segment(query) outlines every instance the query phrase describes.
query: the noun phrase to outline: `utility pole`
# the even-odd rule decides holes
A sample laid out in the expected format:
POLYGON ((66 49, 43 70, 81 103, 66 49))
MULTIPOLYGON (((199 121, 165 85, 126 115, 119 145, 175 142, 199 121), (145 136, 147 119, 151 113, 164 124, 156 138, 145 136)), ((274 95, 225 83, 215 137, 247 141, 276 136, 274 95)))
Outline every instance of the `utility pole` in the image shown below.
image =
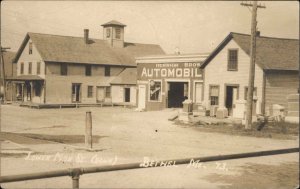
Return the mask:
MULTIPOLYGON (((7 49, 11 49, 8 47, 4 47, 3 49, 2 44, 1 28, 0 26, 0 58, 1 73, 0 73, 2 77, 3 80, 2 81, 3 86, 2 84, 4 90, 3 91, 3 102, 7 101, 6 100, 6 85, 5 70, 4 60, 3 55, 3 51, 4 53, 7 49)), ((1 16, 0 18, 0 24, 1 26, 1 16)), ((0 9, 0 16, 1 14, 1 7, 0 9)))
POLYGON ((241 3, 242 6, 252 7, 252 11, 251 30, 251 41, 250 60, 249 78, 248 85, 247 101, 246 114, 246 120, 245 129, 251 129, 252 123, 252 119, 253 99, 254 82, 255 76, 255 69, 256 49, 256 35, 257 19, 256 21, 257 15, 257 8, 266 8, 266 7, 261 5, 257 5, 257 1, 253 1, 253 4, 249 3, 241 3))
POLYGON ((7 49, 11 49, 8 47, 4 47, 3 49, 0 45, 0 50, 1 66, 1 70, 3 89, 4 89, 3 92, 3 102, 7 101, 6 100, 6 82, 5 69, 5 65, 3 56, 3 52, 6 52, 7 49))

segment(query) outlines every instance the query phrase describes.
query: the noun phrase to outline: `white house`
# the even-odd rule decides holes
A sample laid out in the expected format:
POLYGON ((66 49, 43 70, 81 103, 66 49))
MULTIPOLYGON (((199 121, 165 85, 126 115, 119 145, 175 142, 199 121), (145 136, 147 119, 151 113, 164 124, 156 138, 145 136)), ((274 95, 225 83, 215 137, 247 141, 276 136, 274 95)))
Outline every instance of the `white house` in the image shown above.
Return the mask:
MULTIPOLYGON (((200 67, 204 70, 205 79, 204 96, 204 103, 207 108, 213 110, 212 106, 223 109, 227 108, 229 116, 244 118, 245 104, 247 96, 249 74, 250 56, 250 35, 235 33, 230 33, 221 43, 209 56, 200 67)), ((298 77, 299 71, 299 39, 290 39, 263 37, 258 34, 257 39, 255 75, 254 105, 253 112, 256 114, 272 114, 272 105, 277 104, 284 106, 287 110, 287 96, 291 94, 297 94, 299 85, 298 77)))

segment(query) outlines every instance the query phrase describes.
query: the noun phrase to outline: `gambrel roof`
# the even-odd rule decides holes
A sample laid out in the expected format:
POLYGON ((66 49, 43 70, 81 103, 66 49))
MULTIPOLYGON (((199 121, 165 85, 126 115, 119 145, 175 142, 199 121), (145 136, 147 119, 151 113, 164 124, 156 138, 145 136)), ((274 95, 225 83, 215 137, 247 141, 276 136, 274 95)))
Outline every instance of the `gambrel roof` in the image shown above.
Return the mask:
MULTIPOLYGON (((256 41, 256 64, 264 70, 299 70, 299 39, 293 39, 275 38, 269 37, 257 36, 256 41)), ((246 34, 234 33, 230 33, 212 53, 208 57, 201 66, 201 68, 204 68, 231 40, 234 40, 246 54, 250 56, 250 41, 251 36, 246 34)))

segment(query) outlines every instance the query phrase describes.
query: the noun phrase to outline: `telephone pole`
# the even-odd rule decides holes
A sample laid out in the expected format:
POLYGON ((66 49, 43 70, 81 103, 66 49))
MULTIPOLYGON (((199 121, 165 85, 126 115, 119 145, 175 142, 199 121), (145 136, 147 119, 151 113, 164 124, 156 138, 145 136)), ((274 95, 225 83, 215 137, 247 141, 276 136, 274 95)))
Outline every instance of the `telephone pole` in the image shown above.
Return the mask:
MULTIPOLYGON (((2 41, 1 30, 1 26, 0 29, 0 58, 1 74, 0 72, 2 80, 3 92, 3 102, 7 101, 6 100, 6 84, 5 69, 5 65, 3 56, 3 52, 6 52, 7 49, 11 49, 8 47, 2 47, 2 41)), ((0 18, 0 26, 1 24, 1 16, 0 18)), ((0 16, 1 14, 1 8, 0 10, 0 16)), ((1 90, 1 89, 0 87, 0 92, 1 90)), ((1 83, 0 85, 1 86, 1 83)))
POLYGON ((1 74, 2 78, 3 94, 3 101, 5 104, 6 98, 6 82, 5 69, 5 65, 3 56, 3 52, 6 52, 7 49, 11 49, 8 47, 4 47, 4 48, 0 46, 0 50, 1 66, 1 74))
POLYGON ((256 35, 257 19, 256 21, 257 15, 257 9, 260 8, 266 8, 266 7, 261 5, 257 5, 257 1, 253 1, 253 4, 249 3, 241 3, 242 6, 252 7, 252 11, 251 30, 251 37, 250 64, 249 75, 248 88, 247 99, 246 116, 246 120, 245 129, 251 129, 252 123, 253 95, 254 86, 255 70, 256 49, 256 35))

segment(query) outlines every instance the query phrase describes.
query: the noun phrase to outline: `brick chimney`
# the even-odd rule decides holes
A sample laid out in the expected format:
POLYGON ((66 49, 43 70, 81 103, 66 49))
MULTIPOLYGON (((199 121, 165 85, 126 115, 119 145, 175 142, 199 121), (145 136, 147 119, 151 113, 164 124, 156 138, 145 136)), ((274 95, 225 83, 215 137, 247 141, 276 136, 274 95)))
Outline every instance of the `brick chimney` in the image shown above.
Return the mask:
POLYGON ((84 40, 85 44, 88 44, 89 42, 89 29, 84 29, 84 40))

